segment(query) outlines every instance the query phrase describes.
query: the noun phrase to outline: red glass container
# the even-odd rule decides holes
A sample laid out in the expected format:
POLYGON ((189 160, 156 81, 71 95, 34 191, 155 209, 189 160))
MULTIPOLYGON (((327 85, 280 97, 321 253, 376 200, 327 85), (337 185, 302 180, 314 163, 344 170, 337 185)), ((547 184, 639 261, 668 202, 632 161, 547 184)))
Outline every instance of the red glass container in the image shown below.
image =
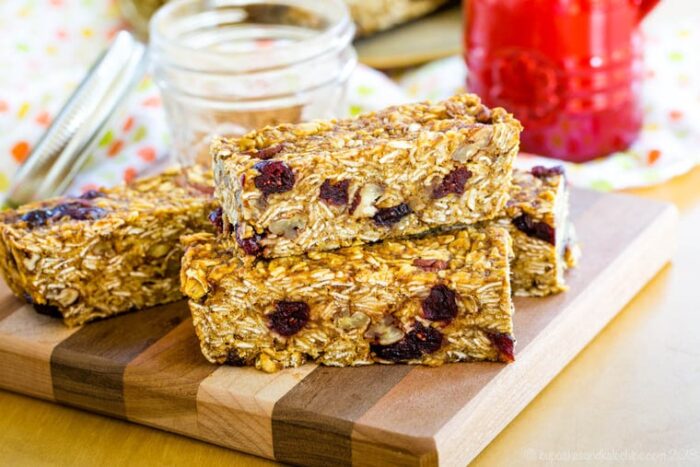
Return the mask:
POLYGON ((520 119, 525 128, 520 147, 524 151, 575 162, 582 162, 626 148, 637 138, 642 122, 641 87, 643 77, 642 44, 639 22, 660 0, 465 0, 465 57, 468 68, 467 88, 480 96, 486 105, 504 107, 520 119))

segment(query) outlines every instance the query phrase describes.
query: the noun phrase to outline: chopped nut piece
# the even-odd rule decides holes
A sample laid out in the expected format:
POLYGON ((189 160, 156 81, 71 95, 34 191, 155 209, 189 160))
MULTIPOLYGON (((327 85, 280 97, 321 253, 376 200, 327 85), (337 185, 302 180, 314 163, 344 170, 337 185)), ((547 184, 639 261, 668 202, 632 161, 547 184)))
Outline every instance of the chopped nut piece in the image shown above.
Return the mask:
POLYGON ((166 255, 172 249, 172 245, 164 243, 157 244, 151 245, 148 250, 148 256, 155 258, 160 258, 166 255))
POLYGON ((70 288, 65 288, 54 298, 62 307, 67 307, 75 303, 79 296, 79 292, 77 290, 70 288))
POLYGON ((389 316, 386 316, 381 322, 371 325, 365 334, 365 337, 371 341, 383 345, 391 345, 401 340, 404 336, 404 332, 395 325, 393 317, 389 316))
POLYGON ((297 237, 299 230, 303 229, 305 225, 304 223, 304 219, 298 216, 287 219, 281 219, 274 222, 269 226, 270 232, 284 237, 288 239, 293 240, 297 237))
POLYGON ((352 314, 353 315, 340 317, 338 320, 338 327, 344 330, 365 329, 370 323, 370 318, 365 314, 361 312, 356 312, 352 314))
POLYGON ((380 185, 375 183, 367 183, 361 187, 355 196, 358 201, 353 201, 352 210, 351 214, 356 218, 367 217, 372 217, 377 213, 377 209, 374 204, 382 195, 385 189, 380 185))

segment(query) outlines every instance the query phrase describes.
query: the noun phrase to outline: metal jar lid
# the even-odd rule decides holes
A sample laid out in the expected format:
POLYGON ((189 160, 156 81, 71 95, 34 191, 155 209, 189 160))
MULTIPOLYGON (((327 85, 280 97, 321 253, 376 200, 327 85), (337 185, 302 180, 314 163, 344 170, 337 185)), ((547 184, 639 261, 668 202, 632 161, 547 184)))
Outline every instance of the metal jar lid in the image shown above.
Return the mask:
POLYGON ((8 206, 15 207, 28 202, 60 195, 66 189, 85 162, 90 152, 96 145, 98 138, 119 105, 143 76, 147 65, 146 47, 126 31, 121 31, 93 65, 14 177, 5 202, 8 206))

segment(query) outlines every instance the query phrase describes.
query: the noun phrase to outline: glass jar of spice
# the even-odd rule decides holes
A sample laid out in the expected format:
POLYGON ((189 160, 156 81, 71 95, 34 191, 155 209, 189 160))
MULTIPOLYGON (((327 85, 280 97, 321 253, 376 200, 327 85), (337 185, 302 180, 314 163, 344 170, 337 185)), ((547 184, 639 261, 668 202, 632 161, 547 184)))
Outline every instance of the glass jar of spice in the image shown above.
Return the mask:
POLYGON ((341 111, 348 79, 357 62, 356 54, 351 44, 355 29, 343 0, 272 0, 175 0, 160 8, 150 22, 150 43, 155 79, 160 89, 173 140, 173 151, 180 163, 188 165, 194 162, 209 164, 208 145, 213 135, 235 136, 266 125, 337 116, 341 111))

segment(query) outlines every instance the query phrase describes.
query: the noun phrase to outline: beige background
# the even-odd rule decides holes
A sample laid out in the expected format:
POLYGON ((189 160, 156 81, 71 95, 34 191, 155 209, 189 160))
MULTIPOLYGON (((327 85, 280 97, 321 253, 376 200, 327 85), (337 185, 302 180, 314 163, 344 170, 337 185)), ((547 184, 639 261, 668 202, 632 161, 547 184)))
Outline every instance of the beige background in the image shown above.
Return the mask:
MULTIPOLYGON (((621 463, 649 465, 700 465, 700 271, 700 172, 699 168, 664 185, 632 192, 641 196, 675 202, 682 211, 676 258, 609 325, 475 460, 474 465, 541 465, 546 463, 586 465, 617 465, 621 463)), ((175 435, 0 391, 0 465, 194 465, 198 464, 255 466, 273 463, 175 435)), ((694 17, 700 27, 700 0, 665 0, 650 21, 674 21, 682 17, 694 17)))

